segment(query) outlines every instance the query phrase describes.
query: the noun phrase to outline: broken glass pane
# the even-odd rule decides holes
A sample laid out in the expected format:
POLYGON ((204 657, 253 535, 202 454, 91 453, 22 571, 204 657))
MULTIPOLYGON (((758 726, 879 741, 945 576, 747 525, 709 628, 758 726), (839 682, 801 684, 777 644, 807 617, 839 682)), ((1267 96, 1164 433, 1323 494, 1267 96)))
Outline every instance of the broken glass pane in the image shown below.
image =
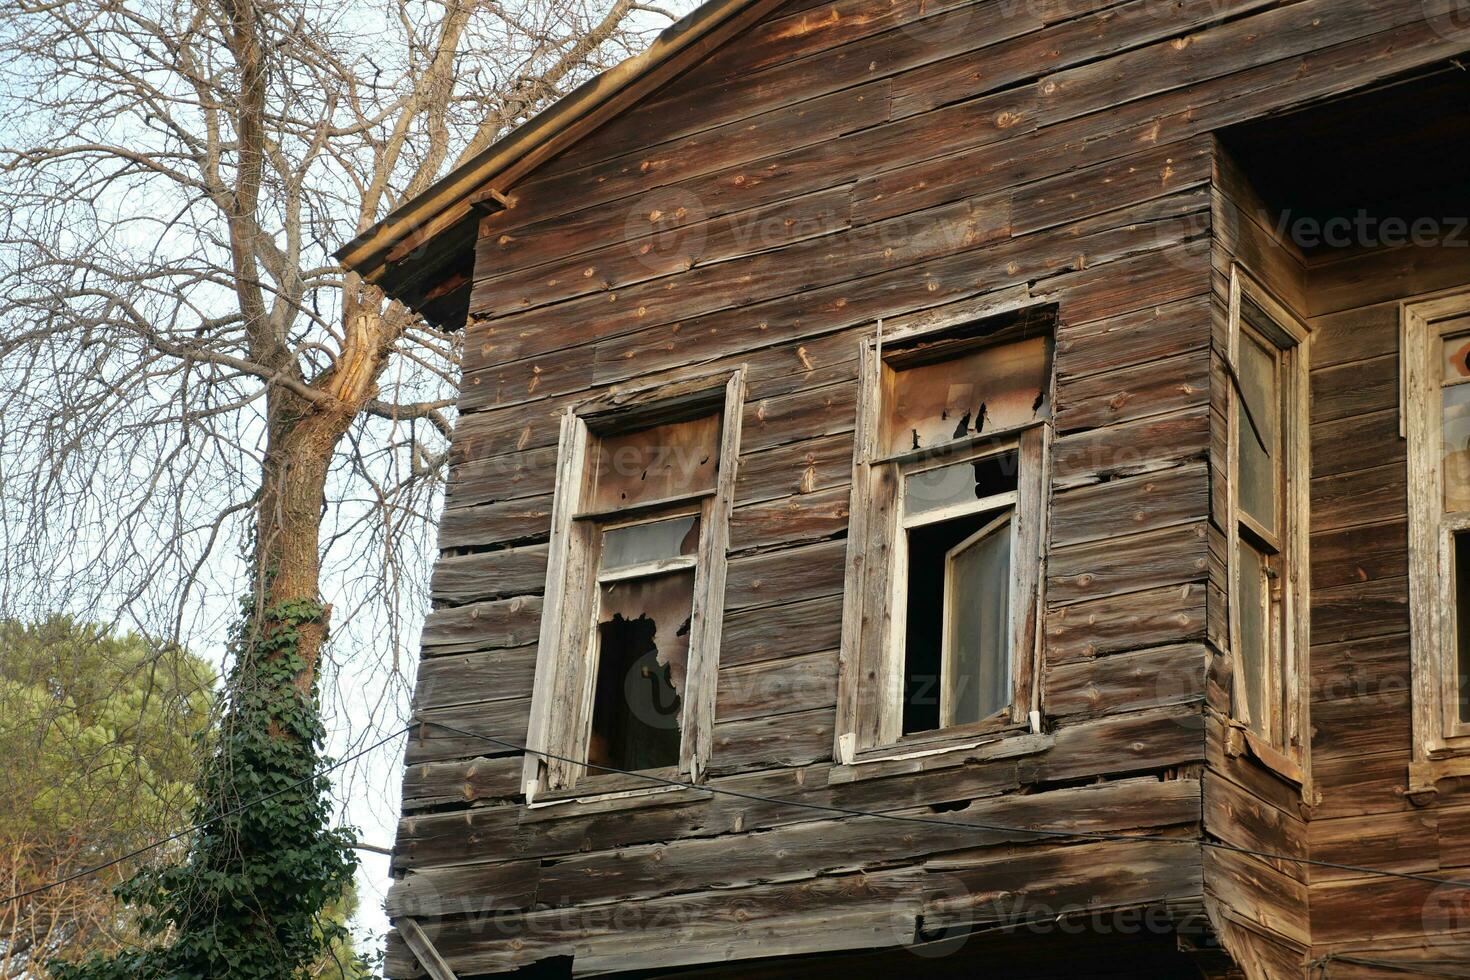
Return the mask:
POLYGON ((604 531, 600 567, 604 571, 635 566, 663 559, 694 554, 699 543, 698 516, 693 514, 684 516, 611 528, 604 531))
POLYGON ((1276 532, 1277 465, 1279 460, 1278 417, 1280 402, 1278 384, 1276 351, 1267 349, 1249 335, 1241 334, 1239 371, 1241 387, 1237 400, 1237 417, 1239 432, 1239 501, 1241 509, 1268 531, 1276 532))
POLYGON ((983 433, 1015 428, 1045 416, 1048 385, 1049 341, 1045 335, 1019 341, 976 348, 942 360, 892 370, 892 402, 884 419, 883 452, 887 455, 932 448, 983 433))
POLYGON ((938 510, 949 506, 971 503, 984 498, 1016 490, 1018 460, 1015 451, 911 473, 905 480, 904 513, 910 516, 938 510))
POLYGON ((1009 706, 1011 699, 1010 605, 1011 518, 1007 515, 956 546, 946 555, 948 600, 946 612, 946 671, 943 679, 951 714, 949 723, 956 726, 982 721, 1009 706))
POLYGON ((694 579, 692 570, 602 585, 592 729, 587 758, 594 765, 632 771, 678 765, 680 753, 682 700, 685 689, 694 579))
POLYGON ((599 436, 589 450, 589 482, 584 495, 582 509, 597 512, 613 511, 637 504, 714 489, 718 464, 721 416, 715 414, 701 419, 660 425, 633 432, 599 436))
POLYGON ((1456 385, 1443 388, 1442 455, 1444 510, 1450 513, 1470 511, 1470 385, 1456 385))
POLYGON ((1442 344, 1442 380, 1449 382, 1462 381, 1470 378, 1470 335, 1461 335, 1445 338, 1442 344))

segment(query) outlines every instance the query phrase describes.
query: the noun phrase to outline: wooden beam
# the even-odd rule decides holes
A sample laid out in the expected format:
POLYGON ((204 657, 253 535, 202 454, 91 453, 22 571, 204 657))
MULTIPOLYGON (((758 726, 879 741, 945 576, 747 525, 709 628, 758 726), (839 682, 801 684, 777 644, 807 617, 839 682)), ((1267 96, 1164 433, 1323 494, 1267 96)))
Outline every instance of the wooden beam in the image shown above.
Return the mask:
POLYGON ((408 917, 399 918, 395 923, 408 946, 425 970, 433 980, 457 980, 456 975, 439 953, 415 919, 408 917))

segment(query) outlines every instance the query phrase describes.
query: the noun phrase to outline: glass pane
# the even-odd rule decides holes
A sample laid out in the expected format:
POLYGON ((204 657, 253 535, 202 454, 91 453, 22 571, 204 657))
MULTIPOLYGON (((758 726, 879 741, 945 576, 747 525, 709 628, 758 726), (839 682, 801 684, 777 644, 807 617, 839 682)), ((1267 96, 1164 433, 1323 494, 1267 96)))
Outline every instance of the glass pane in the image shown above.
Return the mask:
POLYGON ((1018 461, 1016 453, 1011 452, 922 471, 909 475, 905 481, 905 514, 919 514, 1016 490, 1018 461))
POLYGON ((682 699, 685 688, 694 578, 692 570, 605 585, 601 591, 592 731, 587 756, 589 763, 631 771, 678 765, 680 752, 682 699))
POLYGON ((1442 464, 1444 491, 1444 510, 1451 513, 1470 510, 1470 385, 1458 385, 1443 389, 1443 451, 1442 464))
POLYGON ((1241 336, 1239 368, 1242 398, 1237 398, 1237 416, 1239 435, 1238 495, 1241 508, 1268 530, 1276 532, 1276 501, 1278 450, 1278 414, 1280 402, 1276 369, 1276 352, 1267 349, 1248 335, 1241 336))
POLYGON ((1463 723, 1470 723, 1470 531, 1461 531, 1454 534, 1454 561, 1456 616, 1458 718, 1463 723))
POLYGON ((613 528, 604 531, 600 567, 604 571, 643 564, 661 559, 694 554, 698 544, 698 515, 692 515, 613 528))
POLYGON ((1266 706, 1269 638, 1268 634, 1267 585, 1264 557, 1248 543, 1241 541, 1238 548, 1239 649, 1236 664, 1235 690, 1237 698, 1244 696, 1251 730, 1269 739, 1269 713, 1266 706))
POLYGON ((1444 381, 1459 381, 1470 379, 1470 335, 1462 335, 1444 338, 1442 346, 1442 368, 1444 381))
POLYGON ((948 558, 948 583, 949 604, 946 641, 949 671, 943 679, 952 710, 951 724, 960 725, 981 721, 1009 706, 1011 699, 1011 666, 1009 640, 1011 522, 1008 517, 950 551, 948 558))
POLYGON ((1045 415, 1049 360, 1047 336, 1038 336, 1030 339, 970 349, 941 360, 893 369, 891 401, 886 400, 882 452, 890 454, 931 448, 978 434, 1017 427, 1045 415))
POLYGON ((696 420, 660 425, 632 432, 597 437, 589 449, 589 481, 584 494, 583 509, 604 512, 664 498, 714 489, 715 485, 721 429, 721 415, 715 414, 696 420))

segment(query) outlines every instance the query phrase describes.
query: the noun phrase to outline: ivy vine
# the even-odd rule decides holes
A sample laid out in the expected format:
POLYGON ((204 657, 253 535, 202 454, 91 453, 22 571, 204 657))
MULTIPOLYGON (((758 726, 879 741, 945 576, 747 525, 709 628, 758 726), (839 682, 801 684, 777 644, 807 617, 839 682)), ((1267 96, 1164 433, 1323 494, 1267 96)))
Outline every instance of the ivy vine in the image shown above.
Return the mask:
POLYGON ((298 681, 308 667, 299 651, 302 627, 326 622, 325 606, 305 599, 276 605, 257 615, 249 603, 232 637, 233 666, 221 696, 222 725, 200 749, 209 755, 200 777, 195 823, 204 825, 178 860, 144 869, 115 889, 117 897, 137 914, 142 933, 153 942, 141 948, 72 964, 48 964, 57 980, 268 980, 301 976, 329 945, 345 937, 346 927, 321 915, 322 909, 341 898, 356 872, 355 832, 331 827, 330 783, 322 772, 324 736, 316 680, 305 691, 298 681))

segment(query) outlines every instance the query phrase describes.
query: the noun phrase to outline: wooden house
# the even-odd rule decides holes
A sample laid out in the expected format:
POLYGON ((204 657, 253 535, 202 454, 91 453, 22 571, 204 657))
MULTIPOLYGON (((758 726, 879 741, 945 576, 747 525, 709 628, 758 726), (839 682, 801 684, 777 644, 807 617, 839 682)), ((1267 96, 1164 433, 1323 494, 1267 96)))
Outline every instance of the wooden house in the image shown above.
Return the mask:
POLYGON ((390 976, 526 975, 1343 978, 1470 975, 1470 763, 1470 187, 1470 7, 1454 0, 710 0, 641 55, 577 90, 343 248, 344 263, 435 323, 464 332, 463 382, 395 848, 390 976))

